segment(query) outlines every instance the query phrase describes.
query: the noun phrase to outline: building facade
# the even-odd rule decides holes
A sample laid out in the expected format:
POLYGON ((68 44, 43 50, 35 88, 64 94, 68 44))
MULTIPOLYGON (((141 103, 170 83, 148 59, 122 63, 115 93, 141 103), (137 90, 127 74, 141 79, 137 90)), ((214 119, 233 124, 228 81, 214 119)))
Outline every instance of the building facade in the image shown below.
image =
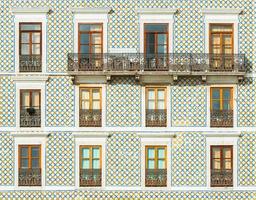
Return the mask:
POLYGON ((0 199, 180 199, 256 199, 256 118, 255 99, 256 95, 255 22, 255 2, 248 0, 189 0, 133 0, 129 1, 77 0, 50 1, 42 0, 2 0, 0 16, 0 161, 0 199))

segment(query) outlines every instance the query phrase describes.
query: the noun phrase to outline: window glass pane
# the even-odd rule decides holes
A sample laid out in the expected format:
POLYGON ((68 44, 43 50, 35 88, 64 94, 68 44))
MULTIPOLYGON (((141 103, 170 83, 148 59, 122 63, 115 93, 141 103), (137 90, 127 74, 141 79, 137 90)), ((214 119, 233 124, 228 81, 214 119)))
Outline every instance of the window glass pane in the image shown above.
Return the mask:
POLYGON ((158 148, 158 158, 161 159, 165 158, 165 149, 163 148, 158 148))
POLYGON ((153 100, 149 100, 148 103, 148 109, 155 109, 155 101, 153 100))
POLYGON ((212 89, 212 98, 215 99, 220 99, 220 90, 218 89, 212 89))
POLYGON ((21 33, 21 42, 24 43, 29 43, 29 33, 21 33))
POLYGON ((32 43, 40 43, 40 33, 32 33, 32 43))
POLYGON ((84 34, 80 34, 80 44, 89 44, 89 34, 86 34, 82 33, 84 34))
POLYGON ((167 46, 165 45, 158 45, 158 53, 167 53, 167 46))
POLYGON ((31 150, 32 157, 39 157, 39 148, 37 147, 32 147, 31 150))
POLYGON ((220 148, 219 148, 215 147, 217 148, 212 148, 212 157, 215 158, 220 158, 221 154, 220 148))
POLYGON ((227 88, 225 89, 223 89, 223 99, 227 99, 225 100, 231 99, 231 90, 227 88))
POLYGON ((158 169, 165 169, 165 160, 158 160, 158 169))
POLYGON ((158 96, 158 100, 164 100, 165 98, 165 91, 161 89, 162 90, 158 90, 157 92, 158 96))
POLYGON ((148 158, 151 159, 155 158, 155 149, 153 148, 148 148, 148 158))
POLYGON ((213 169, 221 169, 220 159, 216 159, 212 160, 213 164, 213 169))
POLYGON ((20 30, 41 30, 41 25, 39 24, 21 24, 20 28, 22 29, 20 30))
POLYGON ((89 46, 87 45, 80 45, 80 53, 89 53, 89 46))
POLYGON ((27 147, 23 147, 20 149, 21 153, 21 157, 28 157, 28 148, 27 147))
POLYGON ((161 45, 166 44, 167 44, 167 34, 157 34, 158 44, 163 44, 161 45))
POLYGON ((155 98, 155 94, 154 89, 149 89, 148 92, 148 99, 150 99, 154 100, 155 98))
POLYGON ((232 45, 232 35, 223 35, 223 42, 225 45, 229 44, 227 45, 232 45))
MULTIPOLYGON (((220 54, 221 52, 221 51, 220 47, 213 47, 213 53, 216 54, 220 54)), ((213 59, 219 61, 219 59, 215 58, 213 59)), ((216 64, 215 63, 215 65, 216 65, 216 64)))
POLYGON ((213 110, 220 110, 220 101, 218 100, 213 100, 212 104, 214 104, 212 106, 213 110))
POLYGON ((158 100, 157 105, 158 106, 157 109, 165 109, 165 101, 163 100, 158 100))
POLYGON ((32 159, 32 168, 39 168, 39 159, 32 159))
POLYGON ((40 93, 38 92, 33 92, 32 95, 32 106, 36 107, 40 107, 40 93))
POLYGON ((216 25, 211 25, 211 31, 214 32, 232 32, 233 31, 232 26, 233 25, 228 25, 218 24, 216 25))
POLYGON ((154 160, 148 160, 148 169, 155 169, 155 164, 154 160))
POLYGON ((229 148, 223 148, 223 154, 224 158, 231 158, 231 156, 232 150, 229 148))
POLYGON ((231 104, 230 100, 227 100, 223 101, 223 110, 231 110, 231 104))
POLYGON ((156 44, 155 43, 155 34, 153 33, 147 33, 146 36, 146 44, 147 46, 152 45, 156 44))
POLYGON ((82 108, 80 109, 90 109, 89 105, 89 101, 87 99, 86 101, 82 101, 82 108))
POLYGON ((100 167, 100 161, 98 160, 93 160, 93 161, 92 165, 93 169, 99 169, 100 167))
POLYGON ((82 158, 89 158, 89 154, 90 156, 89 152, 89 148, 83 148, 82 151, 82 158))
POLYGON ((155 55, 155 46, 153 45, 147 45, 146 49, 147 57, 148 58, 154 58, 155 57, 154 53, 155 55))
MULTIPOLYGON (((232 54, 233 52, 232 48, 230 47, 224 47, 224 52, 222 53, 227 54, 232 54)), ((225 59, 225 64, 232 61, 231 59, 225 59)))
POLYGON ((29 55, 30 53, 29 49, 29 45, 27 44, 22 44, 21 47, 21 55, 29 55))
POLYGON ((101 31, 102 30, 102 26, 101 25, 93 24, 82 24, 79 26, 79 30, 82 31, 101 31))
POLYGON ((98 100, 94 100, 93 102, 92 109, 100 109, 100 101, 98 100))
POLYGON ((100 94, 99 89, 93 89, 93 93, 92 91, 93 95, 93 99, 95 100, 95 99, 99 100, 100 98, 100 94))
POLYGON ((36 55, 40 55, 40 44, 32 44, 32 54, 36 55))
POLYGON ((22 107, 29 107, 30 105, 30 96, 29 92, 22 92, 22 107))
POLYGON ((95 44, 101 44, 102 43, 101 38, 101 34, 99 33, 95 33, 91 35, 92 39, 92 42, 90 43, 95 44))
POLYGON ((167 32, 168 30, 168 25, 166 24, 146 24, 145 27, 145 31, 149 31, 160 32, 167 32))
POLYGON ((100 149, 98 148, 93 148, 93 154, 92 152, 93 158, 100 158, 100 149))
POLYGON ((89 169, 90 167, 90 165, 89 160, 82 160, 82 169, 89 169))
POLYGON ((28 159, 21 159, 21 168, 28 168, 28 159))
POLYGON ((90 94, 89 90, 82 90, 81 94, 82 92, 82 99, 85 100, 89 100, 89 92, 90 94))
POLYGON ((219 35, 214 35, 210 36, 212 37, 212 44, 215 45, 220 45, 220 35, 218 34, 219 35))
POLYGON ((226 159, 225 161, 224 159, 224 169, 232 169, 232 164, 230 159, 226 159))
POLYGON ((93 45, 91 50, 93 54, 94 53, 101 53, 102 51, 102 46, 100 45, 93 45))

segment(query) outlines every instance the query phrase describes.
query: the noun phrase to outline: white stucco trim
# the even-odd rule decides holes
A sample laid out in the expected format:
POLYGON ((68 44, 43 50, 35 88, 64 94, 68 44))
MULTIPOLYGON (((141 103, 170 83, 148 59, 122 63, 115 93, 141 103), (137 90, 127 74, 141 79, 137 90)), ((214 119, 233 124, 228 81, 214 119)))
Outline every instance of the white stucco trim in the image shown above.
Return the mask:
POLYGON ((17 10, 23 10, 22 8, 18 9, 17 7, 16 12, 13 11, 15 18, 14 17, 15 27, 15 73, 20 73, 19 70, 19 23, 24 22, 38 22, 42 23, 42 68, 42 72, 30 72, 30 74, 37 74, 46 73, 47 67, 47 14, 49 10, 48 8, 40 8, 36 9, 34 8, 24 9, 24 11, 17 12, 17 10))
POLYGON ((167 53, 172 53, 174 48, 174 30, 173 23, 174 25, 174 14, 176 13, 177 9, 153 8, 146 8, 148 9, 143 8, 145 9, 140 9, 136 12, 138 12, 139 20, 139 52, 142 53, 144 52, 144 24, 147 23, 165 23, 169 24, 169 48, 169 52, 167 53))
MULTIPOLYGON (((79 9, 85 11, 83 12, 73 11, 74 17, 73 16, 74 32, 74 53, 78 53, 78 24, 81 23, 102 23, 103 25, 103 53, 107 53, 108 51, 108 22, 109 18, 108 15, 109 11, 107 12, 95 12, 97 11, 101 11, 98 9, 88 8, 86 9, 79 9)), ((104 8, 106 9, 102 9, 107 11, 110 8, 104 8)))
POLYGON ((76 136, 75 139, 75 164, 74 162, 75 170, 75 188, 85 190, 92 189, 92 190, 96 188, 104 189, 106 184, 106 143, 106 137, 89 137, 91 138, 80 136, 76 136), (79 147, 82 145, 97 145, 101 146, 102 150, 102 156, 101 154, 102 163, 102 186, 100 187, 80 187, 79 180, 79 172, 80 160, 80 156, 79 147))
POLYGON ((18 75, 11 77, 14 82, 19 83, 28 83, 26 82, 33 83, 31 82, 36 83, 45 82, 50 78, 47 76, 41 76, 35 75, 31 76, 27 76, 27 74, 25 75, 18 75))
POLYGON ((83 84, 79 85, 75 85, 75 130, 80 132, 81 131, 86 131, 101 130, 106 127, 106 91, 106 84, 83 84), (101 92, 102 98, 101 96, 102 104, 102 126, 100 127, 79 127, 79 97, 80 99, 79 89, 83 87, 96 87, 101 88, 101 92))
POLYGON ((109 48, 109 53, 137 53, 137 52, 136 48, 109 48))
POLYGON ((32 190, 30 189, 37 190, 41 190, 45 189, 45 179, 46 159, 46 147, 47 135, 49 134, 42 133, 38 133, 38 135, 29 134, 25 135, 23 134, 19 135, 18 133, 13 133, 12 135, 14 138, 14 156, 15 160, 14 167, 14 181, 15 185, 14 190, 32 190), (18 186, 18 149, 19 145, 41 145, 41 160, 42 180, 42 186, 28 187, 22 186, 18 186))
POLYGON ((16 131, 29 131, 34 130, 39 131, 43 131, 45 127, 46 117, 46 103, 45 101, 46 97, 45 90, 46 86, 46 82, 45 81, 31 82, 29 80, 27 81, 16 82, 16 131), (20 90, 22 90, 23 89, 36 89, 41 90, 41 127, 36 127, 26 128, 20 127, 20 90))
POLYGON ((206 137, 206 166, 207 168, 206 173, 207 171, 206 177, 207 185, 207 189, 214 190, 218 189, 219 190, 226 190, 230 188, 237 189, 237 177, 238 179, 237 172, 238 168, 237 167, 238 159, 237 161, 238 152, 237 154, 238 148, 238 137, 236 136, 232 137, 206 137), (211 164, 210 157, 210 146, 212 145, 233 145, 233 187, 214 188, 213 189, 210 185, 210 162, 211 164))
POLYGON ((239 35, 238 31, 239 25, 239 14, 241 11, 240 9, 236 10, 237 9, 203 9, 202 12, 204 16, 204 28, 205 48, 205 53, 209 53, 209 28, 211 23, 229 23, 233 24, 234 38, 233 37, 234 47, 234 54, 238 54, 239 52, 239 35))
POLYGON ((243 9, 237 8, 239 9, 235 8, 204 8, 200 10, 202 11, 201 12, 204 14, 227 14, 225 15, 235 14, 237 15, 243 12, 243 9))
POLYGON ((210 105, 211 101, 209 100, 211 100, 210 93, 210 88, 219 87, 232 87, 233 89, 233 129, 236 129, 237 127, 237 85, 235 84, 215 84, 213 85, 208 85, 207 88, 207 127, 210 127, 210 105))
POLYGON ((50 10, 50 8, 48 7, 15 7, 11 9, 12 13, 15 14, 24 14, 31 13, 35 14, 42 13, 47 14, 50 10))
POLYGON ((167 190, 171 188, 171 147, 172 139, 170 138, 158 138, 152 137, 148 136, 150 137, 142 137, 141 140, 141 189, 144 190, 167 190), (145 187, 145 170, 146 166, 145 159, 145 147, 149 145, 163 145, 167 146, 167 156, 166 160, 167 164, 167 187, 145 187))
POLYGON ((70 11, 75 14, 100 14, 98 13, 108 14, 111 10, 111 8, 107 7, 100 7, 96 8, 90 7, 80 8, 82 7, 78 8, 80 7, 76 8, 70 8, 70 11))

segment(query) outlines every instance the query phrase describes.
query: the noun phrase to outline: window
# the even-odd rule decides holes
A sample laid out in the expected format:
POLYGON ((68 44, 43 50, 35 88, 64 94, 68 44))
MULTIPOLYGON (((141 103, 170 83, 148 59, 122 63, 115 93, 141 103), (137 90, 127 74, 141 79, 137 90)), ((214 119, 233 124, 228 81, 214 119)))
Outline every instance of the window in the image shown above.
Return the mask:
POLYGON ((102 173, 101 170, 101 146, 80 146, 80 187, 95 186, 101 186, 102 183, 101 178, 102 173))
POLYGON ((233 39, 233 24, 210 24, 210 47, 209 51, 212 55, 211 56, 211 71, 216 71, 220 70, 227 71, 233 70, 233 54, 234 50, 233 39))
POLYGON ((211 88, 211 127, 233 127, 233 88, 224 87, 222 88, 212 87, 214 88, 211 88))
POLYGON ((146 65, 148 68, 148 70, 168 70, 167 65, 169 48, 168 50, 168 24, 146 24, 148 23, 144 24, 144 52, 146 53, 145 58, 146 56, 146 65))
POLYGON ((166 99, 166 87, 146 87, 146 126, 149 127, 166 127, 167 123, 167 118, 166 99))
POLYGON ((20 127, 40 127, 41 125, 41 94, 40 90, 20 90, 20 127))
POLYGON ((19 35, 20 47, 19 54, 20 72, 41 72, 42 70, 42 23, 20 23, 19 26, 19 31, 20 31, 19 35))
POLYGON ((19 145, 19 154, 18 152, 19 158, 19 166, 18 185, 21 186, 41 186, 41 145, 19 145))
POLYGON ((102 114, 101 105, 102 107, 101 100, 101 88, 80 88, 80 106, 79 121, 80 127, 100 127, 102 123, 102 114))
POLYGON ((229 145, 225 145, 227 146, 211 146, 211 187, 232 187, 233 185, 233 146, 229 145))
POLYGON ((145 182, 145 186, 148 187, 166 187, 167 185, 167 159, 167 147, 165 146, 146 146, 146 163, 145 182))

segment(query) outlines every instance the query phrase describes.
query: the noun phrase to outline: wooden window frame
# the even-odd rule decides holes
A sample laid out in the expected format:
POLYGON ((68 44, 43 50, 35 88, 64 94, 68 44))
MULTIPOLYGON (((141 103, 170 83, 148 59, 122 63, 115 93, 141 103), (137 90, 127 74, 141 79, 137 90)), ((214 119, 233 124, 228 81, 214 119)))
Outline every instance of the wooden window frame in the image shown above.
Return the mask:
POLYGON ((220 99, 215 99, 220 101, 220 110, 223 110, 223 104, 225 100, 224 98, 223 100, 223 89, 228 89, 230 90, 231 98, 230 96, 230 101, 231 109, 229 110, 233 110, 233 104, 234 98, 233 100, 234 93, 233 95, 234 88, 232 87, 211 87, 210 90, 210 110, 214 109, 213 108, 213 100, 216 100, 212 98, 213 93, 213 89, 219 89, 220 93, 220 99))
POLYGON ((92 54, 91 50, 93 45, 101 45, 101 54, 103 54, 103 23, 91 23, 87 22, 89 23, 78 23, 78 53, 81 53, 81 43, 80 38, 81 34, 89 34, 89 41, 88 45, 89 49, 89 54, 92 54), (100 25, 101 27, 101 31, 80 31, 80 25, 100 25), (101 44, 93 44, 91 43, 92 39, 91 40, 92 36, 90 36, 94 33, 100 33, 101 35, 101 44))
POLYGON ((20 92, 20 109, 22 109, 22 102, 23 104, 22 99, 22 97, 23 93, 28 92, 29 92, 29 96, 30 98, 29 103, 29 107, 32 107, 32 93, 35 92, 39 92, 39 109, 41 109, 41 90, 39 89, 21 89, 20 92))
MULTIPOLYGON (((42 168, 41 163, 41 145, 18 145, 18 168, 21 169, 21 160, 23 157, 21 155, 21 148, 28 148, 28 167, 27 169, 33 169, 32 166, 32 158, 35 158, 33 157, 32 156, 31 149, 35 147, 38 147, 39 149, 39 157, 35 157, 39 159, 39 167, 38 169, 41 169, 42 168)), ((23 168, 25 169, 27 168, 23 168)), ((34 168, 36 169, 38 168, 34 168)))
POLYGON ((234 23, 210 23, 209 26, 209 50, 210 54, 213 54, 212 36, 214 34, 216 34, 216 33, 221 35, 220 38, 220 44, 221 52, 220 55, 225 54, 221 51, 224 50, 222 48, 223 44, 222 40, 223 34, 231 34, 232 40, 232 54, 234 54, 234 23), (232 32, 212 32, 212 26, 214 26, 215 25, 232 26, 232 32))
POLYGON ((154 148, 155 152, 154 162, 155 164, 155 168, 153 169, 158 169, 158 160, 164 160, 165 162, 165 168, 163 169, 167 169, 167 146, 165 145, 146 145, 145 148, 145 168, 147 171, 148 167, 148 160, 154 160, 152 159, 148 159, 148 149, 150 148, 154 148), (164 148, 165 152, 165 158, 163 159, 159 159, 157 153, 158 153, 158 149, 162 149, 160 148, 164 148))
POLYGON ((80 168, 78 169, 83 169, 82 166, 82 161, 84 160, 88 160, 88 159, 84 159, 82 156, 82 149, 87 148, 89 148, 89 161, 90 167, 89 169, 95 169, 93 168, 92 167, 93 160, 92 153, 92 149, 95 148, 99 148, 100 152, 100 159, 99 157, 100 164, 100 168, 98 168, 102 170, 102 146, 100 145, 80 145, 79 148, 79 164, 80 168))
POLYGON ((157 91, 160 89, 164 89, 164 109, 167 109, 167 87, 165 86, 148 86, 145 88, 146 96, 145 94, 146 102, 146 109, 150 109, 148 107, 148 100, 149 94, 148 96, 149 90, 150 89, 154 89, 155 97, 156 97, 155 100, 155 109, 153 110, 158 110, 157 106, 158 104, 158 98, 157 91))
POLYGON ((28 43, 22 43, 22 36, 21 38, 22 33, 29 33, 30 37, 29 35, 29 40, 30 40, 28 44, 30 49, 28 50, 30 51, 28 55, 34 56, 33 55, 37 56, 39 55, 41 58, 42 60, 42 22, 20 22, 19 25, 19 55, 22 55, 21 48, 22 50, 22 44, 26 44, 28 43), (21 26, 25 24, 30 25, 31 25, 35 24, 40 25, 40 30, 21 30, 21 26), (36 54, 32 54, 32 44, 40 44, 40 54, 36 54), (32 33, 40 33, 40 43, 33 43, 32 40, 32 33))
POLYGON ((89 90, 89 110, 93 110, 92 108, 92 104, 93 100, 92 97, 92 93, 93 89, 99 89, 100 97, 100 110, 102 110, 102 88, 100 87, 81 87, 79 90, 79 109, 82 109, 82 91, 85 90, 89 90))

